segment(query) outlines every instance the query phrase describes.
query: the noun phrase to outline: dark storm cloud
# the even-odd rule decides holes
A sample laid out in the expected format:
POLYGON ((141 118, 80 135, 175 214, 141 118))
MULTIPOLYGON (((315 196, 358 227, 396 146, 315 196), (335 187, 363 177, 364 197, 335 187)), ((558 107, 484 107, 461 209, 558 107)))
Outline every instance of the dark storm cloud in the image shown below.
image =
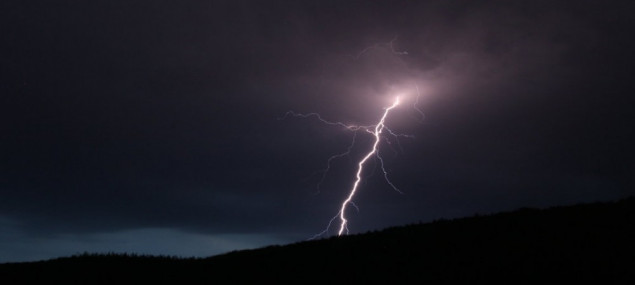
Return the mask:
MULTIPOLYGON (((316 186, 328 157, 346 150, 352 134, 295 117, 278 120, 288 110, 320 113, 326 118, 371 125, 391 93, 421 87, 420 105, 427 118, 419 124, 416 112, 406 107, 391 117, 395 130, 416 135, 415 139, 401 139, 402 149, 383 149, 392 179, 407 194, 398 196, 376 174, 366 183, 357 203, 362 207, 352 227, 358 231, 442 217, 452 217, 526 206, 540 206, 615 198, 633 194, 632 102, 633 24, 628 0, 608 3, 551 1, 387 1, 244 2, 194 1, 179 4, 166 1, 92 1, 88 3, 27 3, 7 1, 2 4, 2 34, 0 122, 2 133, 0 156, 0 217, 14 228, 37 234, 102 232, 143 228, 177 228, 191 232, 220 233, 294 233, 308 236, 319 231, 334 214, 352 175, 355 155, 336 161, 318 196, 316 186)), ((360 147, 369 142, 360 136, 360 147)))

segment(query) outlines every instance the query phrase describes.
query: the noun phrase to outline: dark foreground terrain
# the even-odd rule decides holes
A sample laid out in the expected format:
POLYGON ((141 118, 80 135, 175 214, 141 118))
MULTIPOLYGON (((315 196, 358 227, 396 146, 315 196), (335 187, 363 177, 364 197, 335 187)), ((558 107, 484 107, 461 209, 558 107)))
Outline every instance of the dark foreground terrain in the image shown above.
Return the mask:
POLYGON ((204 259, 185 259, 123 255, 86 255, 29 263, 0 264, 0 279, 3 284, 125 284, 132 282, 187 284, 261 284, 292 283, 296 284, 317 283, 388 283, 453 284, 461 283, 556 284, 581 282, 635 284, 635 197, 611 203, 600 203, 554 208, 544 210, 522 209, 514 212, 399 227, 358 235, 236 252, 204 259))

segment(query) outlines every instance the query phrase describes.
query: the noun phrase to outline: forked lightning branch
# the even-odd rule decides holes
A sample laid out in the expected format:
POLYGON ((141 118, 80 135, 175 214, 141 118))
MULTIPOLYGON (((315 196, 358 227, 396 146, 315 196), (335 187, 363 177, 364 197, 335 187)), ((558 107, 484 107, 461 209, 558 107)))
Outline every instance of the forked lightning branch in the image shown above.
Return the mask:
MULTIPOLYGON (((342 201, 338 212, 329 222, 325 229, 311 238, 312 239, 328 234, 335 221, 339 219, 339 228, 337 232, 338 236, 348 233, 348 219, 346 214, 349 206, 357 207, 354 202, 355 196, 359 189, 365 166, 372 157, 377 159, 386 181, 395 191, 402 193, 388 178, 388 174, 384 167, 384 162, 380 154, 379 149, 380 145, 385 134, 396 137, 402 137, 400 136, 412 137, 408 135, 403 135, 392 132, 386 125, 386 121, 389 115, 400 103, 400 98, 396 97, 391 105, 385 108, 376 124, 367 126, 349 125, 339 122, 329 121, 324 119, 317 113, 302 114, 291 111, 287 112, 282 119, 291 116, 305 118, 316 118, 324 124, 343 127, 347 130, 356 132, 363 131, 373 136, 373 143, 371 149, 358 161, 356 174, 353 182, 347 193, 346 199, 342 201)), ((355 136, 351 145, 345 153, 335 155, 329 158, 327 167, 325 171, 329 170, 331 161, 335 158, 341 157, 348 154, 355 142, 355 136)))

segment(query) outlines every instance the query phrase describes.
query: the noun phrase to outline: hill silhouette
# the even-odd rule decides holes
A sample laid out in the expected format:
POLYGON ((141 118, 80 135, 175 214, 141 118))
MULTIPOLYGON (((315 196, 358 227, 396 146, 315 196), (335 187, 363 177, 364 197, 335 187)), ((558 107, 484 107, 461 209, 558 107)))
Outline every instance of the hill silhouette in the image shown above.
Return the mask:
POLYGON ((512 212, 397 227, 375 232, 251 250, 238 251, 212 257, 195 259, 111 254, 107 255, 82 255, 37 262, 0 264, 0 275, 3 281, 11 280, 8 284, 112 284, 136 282, 171 282, 180 284, 271 283, 321 284, 328 283, 376 283, 389 282, 393 284, 411 283, 432 284, 480 283, 539 284, 590 282, 632 284, 635 279, 635 197, 619 201, 559 207, 542 210, 525 208, 512 212))

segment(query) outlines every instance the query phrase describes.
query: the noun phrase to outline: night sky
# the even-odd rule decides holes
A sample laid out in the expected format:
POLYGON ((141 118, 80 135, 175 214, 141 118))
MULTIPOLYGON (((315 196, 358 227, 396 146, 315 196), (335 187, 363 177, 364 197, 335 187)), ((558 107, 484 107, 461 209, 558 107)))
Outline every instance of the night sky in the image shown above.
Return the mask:
POLYGON ((400 195, 385 182, 378 159, 369 159, 355 203, 359 209, 349 208, 351 234, 414 223, 512 210, 521 207, 542 207, 618 199, 635 194, 634 112, 635 70, 635 5, 630 1, 12 1, 0 2, 0 262, 36 260, 86 252, 129 252, 203 257, 233 250, 302 241, 325 229, 353 182, 357 162, 372 145, 370 133, 358 132, 350 155, 332 160, 330 172, 323 176, 329 157, 347 151, 355 133, 341 127, 322 124, 315 118, 284 117, 286 112, 319 113, 326 120, 365 125, 374 125, 397 94, 405 101, 385 119, 392 132, 414 136, 382 139, 379 149, 391 182, 404 193, 400 195))

